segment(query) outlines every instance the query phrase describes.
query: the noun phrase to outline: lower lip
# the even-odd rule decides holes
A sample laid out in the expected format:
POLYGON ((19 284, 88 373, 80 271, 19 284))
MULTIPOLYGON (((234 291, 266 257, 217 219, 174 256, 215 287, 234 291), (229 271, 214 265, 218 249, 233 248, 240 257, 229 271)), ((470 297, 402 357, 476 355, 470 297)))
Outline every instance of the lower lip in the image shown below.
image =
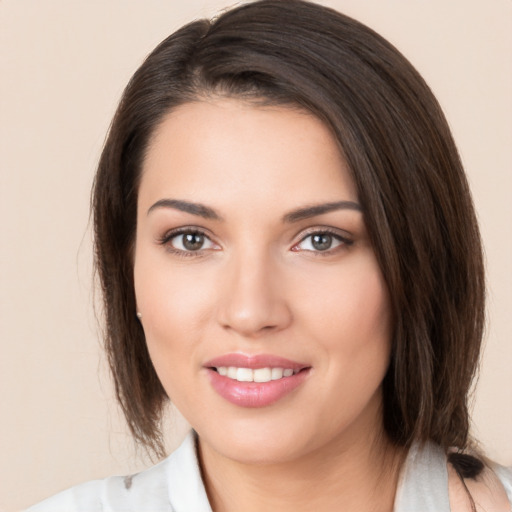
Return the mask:
POLYGON ((309 373, 309 369, 305 369, 291 376, 263 383, 251 382, 240 382, 218 374, 215 370, 208 369, 208 374, 212 386, 219 395, 231 403, 240 407, 255 408, 268 406, 278 401, 293 392, 306 378, 309 373))

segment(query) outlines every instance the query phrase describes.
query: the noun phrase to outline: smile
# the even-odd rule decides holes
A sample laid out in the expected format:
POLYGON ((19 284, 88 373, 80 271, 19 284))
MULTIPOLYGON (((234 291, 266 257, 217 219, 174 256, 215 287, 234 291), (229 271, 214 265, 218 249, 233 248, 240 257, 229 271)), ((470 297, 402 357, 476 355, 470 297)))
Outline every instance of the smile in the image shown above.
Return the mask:
POLYGON ((215 368, 215 369, 220 375, 239 382, 252 382, 263 383, 282 379, 292 376, 299 371, 290 368, 268 367, 255 369, 240 367, 228 366, 230 367, 223 366, 215 368))
POLYGON ((207 362, 204 366, 212 389, 225 400, 238 407, 252 408, 265 407, 280 401, 291 394, 307 380, 312 369, 310 365, 267 354, 249 355, 238 353, 231 353, 216 358, 207 362))

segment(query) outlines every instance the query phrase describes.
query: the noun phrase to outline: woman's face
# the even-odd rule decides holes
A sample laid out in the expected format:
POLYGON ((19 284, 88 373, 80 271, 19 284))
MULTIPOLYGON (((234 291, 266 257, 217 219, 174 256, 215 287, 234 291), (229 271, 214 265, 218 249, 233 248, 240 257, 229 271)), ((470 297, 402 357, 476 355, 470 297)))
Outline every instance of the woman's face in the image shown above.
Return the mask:
POLYGON ((283 107, 259 107, 229 98, 185 104, 169 114, 157 129, 145 159, 139 193, 134 272, 136 297, 152 361, 167 394, 200 435, 201 443, 222 456, 246 462, 288 461, 315 452, 366 443, 370 433, 381 428, 381 383, 389 363, 391 324, 387 291, 366 230, 354 184, 330 131, 315 117, 299 110, 283 107))

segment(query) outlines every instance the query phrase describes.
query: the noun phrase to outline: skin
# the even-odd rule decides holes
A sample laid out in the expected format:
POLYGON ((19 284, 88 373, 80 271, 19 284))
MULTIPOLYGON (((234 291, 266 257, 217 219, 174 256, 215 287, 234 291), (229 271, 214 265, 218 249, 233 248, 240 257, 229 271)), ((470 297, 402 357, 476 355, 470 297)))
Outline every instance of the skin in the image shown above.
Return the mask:
POLYGON ((468 490, 471 495, 475 504, 476 512, 485 512, 489 511, 498 512, 511 512, 511 505, 508 499, 504 488, 495 473, 487 466, 482 473, 475 479, 465 479, 466 490, 460 478, 453 467, 448 463, 450 512, 465 512, 471 510, 471 502, 468 496, 468 490))
POLYGON ((136 296, 151 358, 167 394, 199 434, 199 453, 206 487, 214 511, 299 510, 392 511, 401 454, 390 446, 382 429, 381 384, 388 366, 392 331, 388 293, 365 228, 363 212, 353 206, 298 219, 285 218, 296 209, 342 201, 358 204, 357 192, 341 153, 329 130, 311 114, 288 107, 262 107, 232 99, 218 98, 186 104, 171 112, 156 130, 145 159, 139 193, 134 272, 136 296), (300 387, 271 405, 255 408, 239 407, 219 396, 211 386, 205 361, 233 352, 248 354, 271 354, 307 364, 311 370, 300 387), (204 205, 213 210, 219 218, 207 218, 161 203, 169 199, 204 205), (181 236, 172 230, 193 228, 206 234, 200 250, 186 250, 181 236), (331 248, 322 251, 312 244, 311 233, 323 233, 334 232, 331 248))

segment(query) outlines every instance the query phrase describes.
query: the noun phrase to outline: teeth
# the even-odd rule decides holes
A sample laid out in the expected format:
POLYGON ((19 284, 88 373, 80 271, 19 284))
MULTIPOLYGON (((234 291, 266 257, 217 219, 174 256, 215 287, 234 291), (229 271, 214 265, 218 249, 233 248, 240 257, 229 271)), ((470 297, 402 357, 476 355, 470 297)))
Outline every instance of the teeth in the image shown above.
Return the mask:
POLYGON ((272 368, 271 375, 272 380, 277 380, 282 378, 283 376, 283 369, 281 368, 272 368))
POLYGON ((236 380, 240 382, 250 382, 254 380, 253 375, 253 370, 246 368, 238 368, 236 371, 236 380))
POLYGON ((278 380, 284 377, 289 377, 299 372, 292 369, 274 368, 270 368, 270 367, 255 369, 232 367, 217 367, 216 369, 219 375, 228 377, 228 378, 242 382, 255 382, 262 383, 269 382, 273 380, 278 380))
POLYGON ((260 368, 262 369, 257 369, 253 370, 253 381, 256 382, 268 382, 272 380, 272 372, 270 368, 260 368))

